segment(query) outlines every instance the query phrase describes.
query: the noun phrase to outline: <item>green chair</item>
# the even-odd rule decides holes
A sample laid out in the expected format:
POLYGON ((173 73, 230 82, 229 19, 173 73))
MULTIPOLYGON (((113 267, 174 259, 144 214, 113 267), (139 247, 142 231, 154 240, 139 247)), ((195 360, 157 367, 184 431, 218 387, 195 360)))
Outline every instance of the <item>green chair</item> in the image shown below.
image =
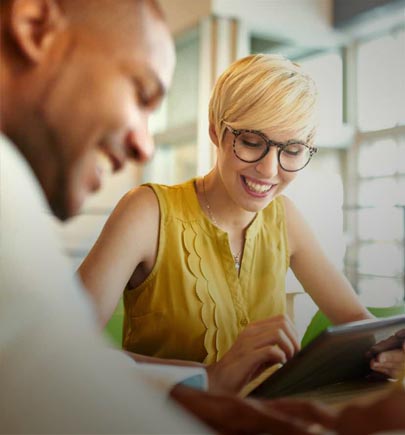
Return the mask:
POLYGON ((123 302, 122 298, 121 298, 112 316, 106 326, 104 332, 118 347, 122 347, 123 325, 124 311, 123 302))
MULTIPOLYGON (((305 332, 301 342, 301 347, 303 348, 316 338, 319 334, 332 324, 322 311, 318 310, 312 319, 305 332)), ((405 304, 395 305, 397 306, 385 307, 368 307, 367 309, 375 316, 379 318, 388 317, 403 314, 405 314, 405 304)))

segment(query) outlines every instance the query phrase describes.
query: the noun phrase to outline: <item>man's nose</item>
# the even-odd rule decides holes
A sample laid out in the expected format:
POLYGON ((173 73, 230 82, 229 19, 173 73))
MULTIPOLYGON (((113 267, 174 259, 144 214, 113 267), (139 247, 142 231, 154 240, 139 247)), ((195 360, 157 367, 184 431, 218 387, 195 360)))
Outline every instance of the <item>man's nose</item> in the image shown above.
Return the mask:
POLYGON ((278 157, 278 148, 275 146, 271 146, 268 152, 264 158, 259 161, 256 165, 256 169, 259 173, 268 178, 275 176, 278 172, 279 168, 278 157))
POLYGON ((145 118, 128 132, 126 139, 126 146, 127 152, 130 157, 134 159, 138 162, 142 163, 150 160, 153 155, 154 151, 154 141, 152 136, 150 133, 148 126, 147 118, 145 118))

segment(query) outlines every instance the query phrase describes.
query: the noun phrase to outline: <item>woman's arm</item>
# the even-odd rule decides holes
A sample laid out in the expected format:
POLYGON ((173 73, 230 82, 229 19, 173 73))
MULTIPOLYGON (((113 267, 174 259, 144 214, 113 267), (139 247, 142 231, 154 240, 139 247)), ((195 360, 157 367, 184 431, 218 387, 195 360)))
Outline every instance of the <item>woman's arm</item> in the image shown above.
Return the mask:
POLYGON ((288 241, 290 249, 290 265, 297 278, 317 305, 334 324, 338 324, 352 321, 365 319, 373 317, 360 302, 357 296, 348 281, 327 258, 307 223, 292 201, 284 197, 286 216, 288 241))
POLYGON ((81 265, 78 271, 84 285, 93 297, 97 308, 100 321, 102 327, 106 324, 113 312, 125 287, 138 266, 145 278, 152 268, 155 262, 158 248, 159 226, 160 211, 157 199, 153 191, 147 187, 140 187, 129 192, 122 198, 107 221, 97 241, 81 265))
MULTIPOLYGON (((365 319, 373 317, 360 302, 347 279, 329 262, 308 225, 294 205, 289 199, 284 198, 287 223, 287 231, 291 256, 291 267, 300 282, 318 306, 331 321, 336 324, 365 319)), ((370 368, 389 377, 396 378, 403 369, 405 362, 405 350, 400 345, 389 348, 381 349, 370 362, 370 368)))

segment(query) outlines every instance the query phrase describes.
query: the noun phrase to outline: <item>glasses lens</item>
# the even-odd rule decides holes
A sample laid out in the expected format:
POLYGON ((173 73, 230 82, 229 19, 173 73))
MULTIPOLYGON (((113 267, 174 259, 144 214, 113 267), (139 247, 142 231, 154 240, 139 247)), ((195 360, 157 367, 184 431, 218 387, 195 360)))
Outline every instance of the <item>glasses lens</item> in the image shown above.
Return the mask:
POLYGON ((236 155, 242 160, 248 162, 253 162, 258 160, 265 154, 267 146, 266 147, 266 142, 260 135, 253 133, 246 132, 242 132, 236 137, 234 147, 236 155))
POLYGON ((310 159, 310 148, 300 143, 291 143, 286 146, 281 152, 280 157, 280 164, 282 168, 288 171, 296 171, 301 169, 306 166, 310 159))

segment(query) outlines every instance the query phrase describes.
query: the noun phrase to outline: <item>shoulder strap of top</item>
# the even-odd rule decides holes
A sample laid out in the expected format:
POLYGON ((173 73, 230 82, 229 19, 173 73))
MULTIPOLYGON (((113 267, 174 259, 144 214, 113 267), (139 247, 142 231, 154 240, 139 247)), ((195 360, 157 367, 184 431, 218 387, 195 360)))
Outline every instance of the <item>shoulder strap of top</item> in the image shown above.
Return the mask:
POLYGON ((286 263, 288 267, 290 261, 289 254, 288 239, 285 212, 284 198, 281 194, 273 200, 263 211, 263 217, 264 225, 272 232, 272 236, 273 240, 278 239, 278 243, 281 243, 281 246, 284 246, 285 258, 286 263))
POLYGON ((196 207, 195 203, 196 199, 194 187, 194 178, 184 183, 171 186, 161 184, 149 183, 144 184, 152 189, 158 199, 162 222, 166 222, 170 219, 175 218, 179 219, 183 221, 195 220, 196 207))
POLYGON ((154 183, 146 183, 141 186, 145 186, 148 187, 152 189, 158 201, 160 213, 160 218, 162 221, 162 217, 167 218, 168 205, 165 193, 165 189, 167 186, 162 185, 154 183))

